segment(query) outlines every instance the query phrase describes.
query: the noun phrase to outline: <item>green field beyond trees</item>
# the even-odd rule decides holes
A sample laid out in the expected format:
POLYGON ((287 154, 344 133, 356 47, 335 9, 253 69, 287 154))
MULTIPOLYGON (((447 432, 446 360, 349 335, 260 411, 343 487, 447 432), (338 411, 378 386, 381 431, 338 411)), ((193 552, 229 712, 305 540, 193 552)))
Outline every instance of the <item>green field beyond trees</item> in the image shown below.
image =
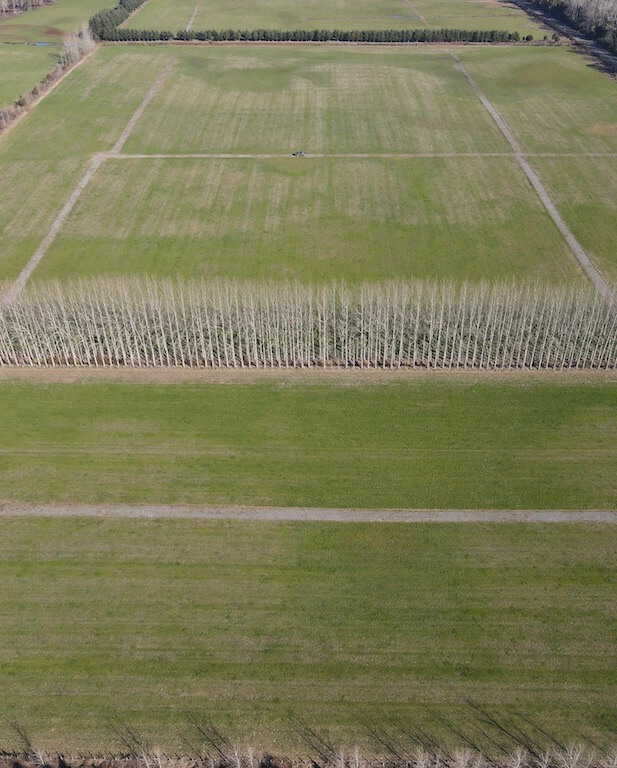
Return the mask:
POLYGON ((534 34, 538 37, 541 31, 537 24, 516 6, 494 0, 309 0, 305 3, 298 0, 264 0, 249 3, 239 0, 150 0, 123 26, 141 29, 167 29, 174 31, 184 28, 193 19, 192 29, 340 29, 344 30, 375 29, 449 28, 518 31, 521 35, 534 34))
POLYGON ((193 383, 155 385, 137 382, 38 385, 8 380, 0 384, 0 501, 224 504, 385 508, 613 508, 617 507, 617 388, 611 385, 472 383, 447 383, 436 377, 423 382, 348 386, 283 382, 220 384, 193 383))
POLYGON ((102 9, 114 4, 108 0, 57 0, 53 4, 40 7, 14 16, 0 17, 0 42, 10 42, 14 43, 55 42, 60 43, 65 35, 79 30, 83 24, 87 24, 91 16, 102 9))
MULTIPOLYGON (((6 721, 19 720, 39 748, 119 748, 107 727, 110 717, 130 724, 154 746, 186 748, 186 712, 208 716, 242 745, 303 750, 289 719, 295 713, 320 730, 331 726, 334 743, 349 746, 367 741, 361 724, 372 716, 382 722, 396 714, 414 726, 436 727, 425 708, 467 727, 466 697, 499 712, 521 711, 559 737, 571 739, 573 733, 591 735, 614 722, 617 687, 617 602, 615 598, 615 539, 604 526, 334 524, 6 519, 0 521, 0 596, 2 669, 0 738, 4 749, 16 741, 6 721)), ((448 743, 458 740, 439 725, 436 730, 448 743)))

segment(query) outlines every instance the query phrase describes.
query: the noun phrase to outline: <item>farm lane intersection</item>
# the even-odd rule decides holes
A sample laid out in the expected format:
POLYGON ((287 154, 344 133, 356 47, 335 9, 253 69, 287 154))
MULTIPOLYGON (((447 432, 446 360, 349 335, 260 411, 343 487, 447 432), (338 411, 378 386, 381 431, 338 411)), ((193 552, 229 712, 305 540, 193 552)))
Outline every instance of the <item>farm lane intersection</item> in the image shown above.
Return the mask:
POLYGON ((274 522, 400 523, 404 524, 427 523, 458 524, 481 523, 586 524, 617 524, 617 510, 511 510, 431 509, 362 509, 342 508, 207 506, 203 507, 144 505, 28 505, 9 503, 0 503, 0 518, 29 517, 73 518, 77 517, 134 519, 138 518, 159 519, 226 520, 274 522))

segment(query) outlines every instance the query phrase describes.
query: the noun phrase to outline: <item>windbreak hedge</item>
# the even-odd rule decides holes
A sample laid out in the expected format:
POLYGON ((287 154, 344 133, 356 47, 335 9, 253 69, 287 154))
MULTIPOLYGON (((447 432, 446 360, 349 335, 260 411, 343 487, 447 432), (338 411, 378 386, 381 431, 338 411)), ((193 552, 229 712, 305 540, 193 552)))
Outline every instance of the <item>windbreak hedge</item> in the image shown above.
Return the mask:
POLYGON ((92 34, 101 40, 108 40, 113 39, 113 34, 117 31, 117 27, 122 23, 136 10, 146 1, 144 0, 120 0, 117 6, 112 8, 104 9, 97 13, 91 18, 89 23, 92 34))
POLYGON ((101 40, 110 41, 143 42, 176 40, 181 41, 203 41, 216 42, 220 41, 275 42, 348 42, 371 43, 431 43, 446 42, 495 43, 516 42, 520 40, 520 33, 499 30, 420 29, 397 30, 393 29, 347 30, 286 30, 266 29, 244 30, 182 30, 175 32, 166 30, 119 29, 113 26, 108 17, 102 12, 91 20, 91 29, 101 40))

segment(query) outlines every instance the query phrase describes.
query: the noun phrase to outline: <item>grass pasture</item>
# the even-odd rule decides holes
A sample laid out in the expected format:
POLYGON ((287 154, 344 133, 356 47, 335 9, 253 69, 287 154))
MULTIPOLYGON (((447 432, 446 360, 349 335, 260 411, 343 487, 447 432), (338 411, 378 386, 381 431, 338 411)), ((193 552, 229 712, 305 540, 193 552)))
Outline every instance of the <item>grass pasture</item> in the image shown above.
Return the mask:
POLYGON ((369 377, 357 386, 347 387, 323 382, 312 386, 298 382, 235 384, 176 383, 165 386, 130 382, 39 385, 9 380, 0 384, 0 456, 0 501, 38 502, 171 503, 378 508, 614 508, 617 504, 617 388, 612 385, 519 385, 496 381, 447 384, 435 377, 423 382, 371 386, 369 377))
POLYGON ((10 106, 22 95, 30 91, 35 84, 39 82, 53 69, 57 62, 59 54, 59 48, 55 46, 45 47, 14 45, 0 43, 0 109, 10 106))
POLYGON ((108 160, 74 210, 37 272, 37 279, 111 274, 314 281, 352 281, 448 277, 467 280, 532 278, 561 283, 576 279, 575 262, 512 158, 472 158, 391 160, 378 159, 286 159, 262 160, 108 160))
POLYGON ((209 48, 189 47, 173 51, 174 71, 146 111, 124 149, 129 153, 290 153, 299 148, 311 153, 474 152, 509 151, 509 147, 448 56, 442 49, 425 52, 421 50, 337 48, 257 48, 232 46, 209 48))
POLYGON ((151 0, 123 25, 141 29, 169 29, 173 31, 184 29, 196 11, 193 29, 340 29, 344 30, 430 28, 498 29, 540 36, 541 29, 534 22, 515 6, 494 0, 397 0, 337 0, 330 2, 323 0, 311 0, 304 2, 297 0, 262 0, 248 5, 240 0, 176 0, 172 3, 161 0, 151 0))
POLYGON ((80 29, 83 24, 87 24, 90 17, 100 10, 109 6, 108 0, 57 0, 53 5, 43 6, 17 15, 4 18, 0 17, 0 42, 62 42, 63 36, 80 29))
POLYGON ((0 275, 3 279, 15 276, 33 253, 89 163, 91 154, 111 147, 138 105, 156 73, 156 60, 145 54, 123 56, 121 51, 99 50, 96 54, 69 75, 22 120, 0 139, 0 275), (114 110, 108 110, 110 98, 114 103, 114 110), (122 89, 118 90, 118 83, 123 83, 122 89))
POLYGON ((582 56, 567 48, 540 48, 526 47, 513 52, 503 48, 480 49, 464 48, 459 55, 478 84, 507 121, 524 149, 529 152, 588 152, 611 153, 617 152, 617 103, 614 80, 600 74, 582 56))
MULTIPOLYGON (((38 747, 85 749, 119 747, 105 725, 113 715, 130 724, 154 746, 182 747, 187 728, 182 715, 188 711, 206 714, 242 745, 285 749, 303 748, 290 723, 290 714, 300 715, 316 728, 330 730, 336 743, 350 746, 367 740, 361 724, 369 717, 399 716, 414 725, 436 726, 423 707, 464 725, 466 697, 499 711, 521 711, 561 738, 594 733, 614 722, 617 664, 614 538, 601 526, 334 524, 6 519, 0 521, 0 600, 3 685, 0 690, 0 707, 26 727, 38 747)), ((8 746, 14 738, 3 719, 0 738, 8 746)), ((437 732, 452 742, 453 735, 437 725, 437 732)))
POLYGON ((543 158, 534 160, 534 164, 539 171, 546 184, 577 237, 609 280, 617 280, 617 254, 615 250, 617 213, 617 157, 612 158, 543 158))
MULTIPOLYGON (((31 256, 94 153, 109 151, 160 71, 173 59, 172 71, 135 126, 123 151, 135 155, 170 155, 165 158, 108 159, 91 182, 38 269, 36 277, 118 274, 295 278, 306 281, 430 277, 458 279, 511 278, 571 281, 578 275, 571 255, 513 158, 501 155, 511 149, 444 49, 267 47, 104 47, 67 77, 32 113, 4 137, 0 146, 0 196, 5 202, 0 213, 0 278, 13 277, 31 256), (464 157, 387 157, 396 154, 468 154, 464 157), (343 157, 290 158, 292 150, 343 157), (228 158, 172 158, 190 153, 232 155, 228 158), (275 154, 274 158, 234 158, 236 154, 275 154)), ((614 85, 571 53, 558 49, 501 48, 475 49, 463 47, 460 53, 529 151, 572 152, 607 152, 613 150, 614 85), (520 93, 505 101, 508 70, 522 71, 520 93), (551 89, 533 74, 536 64, 565 102, 557 109, 546 95, 551 89), (529 127, 520 125, 524 105, 529 127), (490 62, 495 61, 494 83, 490 78, 490 62)), ((614 217, 606 216, 595 234, 608 254, 614 217)), ((613 159, 601 158, 597 167, 606 174, 613 159)), ((558 182, 563 189, 569 183, 567 174, 558 182)), ((541 171, 543 158, 531 159, 541 171)))

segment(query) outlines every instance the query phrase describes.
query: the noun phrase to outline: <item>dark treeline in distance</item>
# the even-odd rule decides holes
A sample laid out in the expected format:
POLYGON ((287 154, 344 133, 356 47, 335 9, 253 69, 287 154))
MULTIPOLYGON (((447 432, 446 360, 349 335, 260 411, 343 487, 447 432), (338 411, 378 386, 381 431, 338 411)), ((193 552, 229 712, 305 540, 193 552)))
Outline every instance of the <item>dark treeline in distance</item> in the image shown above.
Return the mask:
MULTIPOLYGON (((100 40, 110 41, 143 42, 176 40, 181 41, 200 41, 217 42, 221 41, 276 42, 347 42, 370 43, 454 43, 458 42, 481 43, 498 43, 517 42, 521 39, 519 33, 499 30, 420 29, 397 30, 393 29, 347 30, 286 30, 266 29, 244 30, 181 30, 175 33, 169 30, 152 30, 111 28, 106 22, 95 17, 91 21, 91 30, 100 40)), ((527 36, 526 41, 533 40, 532 36, 527 36)))
POLYGON ((566 21, 592 37, 611 50, 617 53, 617 0, 557 0, 534 0, 535 4, 551 14, 566 21))

